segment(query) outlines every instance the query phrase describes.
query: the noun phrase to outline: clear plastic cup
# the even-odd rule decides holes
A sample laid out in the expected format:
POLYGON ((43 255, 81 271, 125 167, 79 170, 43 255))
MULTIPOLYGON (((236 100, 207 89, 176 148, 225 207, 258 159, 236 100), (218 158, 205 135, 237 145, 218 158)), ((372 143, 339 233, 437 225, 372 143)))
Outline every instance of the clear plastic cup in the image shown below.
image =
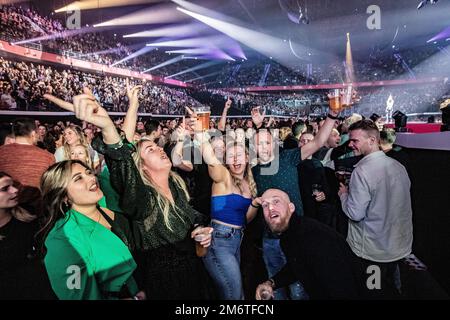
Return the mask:
POLYGON ((202 257, 206 255, 207 253, 207 248, 203 247, 200 243, 202 241, 208 236, 204 234, 199 234, 195 236, 194 239, 196 242, 196 253, 198 257, 202 257))
POLYGON ((201 129, 202 131, 206 131, 209 130, 210 120, 210 116, 211 110, 210 112, 210 107, 206 106, 203 106, 199 107, 194 107, 192 108, 194 112, 195 112, 197 116, 197 120, 201 123, 201 129))

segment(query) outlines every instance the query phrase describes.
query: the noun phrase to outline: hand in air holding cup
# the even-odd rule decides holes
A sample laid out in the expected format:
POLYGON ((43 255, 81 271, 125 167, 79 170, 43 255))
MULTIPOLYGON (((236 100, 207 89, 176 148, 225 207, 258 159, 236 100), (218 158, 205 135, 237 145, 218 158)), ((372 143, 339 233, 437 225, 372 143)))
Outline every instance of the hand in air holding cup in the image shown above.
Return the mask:
POLYGON ((187 124, 190 125, 194 131, 205 131, 209 130, 210 122, 210 107, 206 106, 196 106, 191 108, 187 107, 186 106, 187 115, 191 121, 187 124))

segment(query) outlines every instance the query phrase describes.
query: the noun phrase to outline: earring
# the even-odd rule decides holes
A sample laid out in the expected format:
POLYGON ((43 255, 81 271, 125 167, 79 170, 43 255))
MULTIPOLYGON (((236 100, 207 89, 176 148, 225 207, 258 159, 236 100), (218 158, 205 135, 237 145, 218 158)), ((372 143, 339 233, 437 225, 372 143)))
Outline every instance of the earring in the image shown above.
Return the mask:
POLYGON ((71 206, 71 204, 69 200, 64 200, 64 202, 63 203, 67 211, 68 210, 69 210, 71 206))

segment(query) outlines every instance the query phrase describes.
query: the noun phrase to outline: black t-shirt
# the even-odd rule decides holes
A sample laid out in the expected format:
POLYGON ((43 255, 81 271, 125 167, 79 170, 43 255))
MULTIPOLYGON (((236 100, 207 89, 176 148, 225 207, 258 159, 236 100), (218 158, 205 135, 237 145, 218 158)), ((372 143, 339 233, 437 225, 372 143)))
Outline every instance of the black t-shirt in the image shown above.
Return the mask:
POLYGON ((36 223, 33 222, 29 223, 25 223, 11 217, 11 220, 5 225, 0 228, 0 269, 1 273, 7 272, 15 269, 19 266, 28 262, 33 250, 33 238, 36 231, 36 223))
POLYGON ((53 299, 54 297, 43 262, 35 257, 33 248, 34 242, 34 236, 38 230, 38 226, 37 222, 26 223, 13 218, 8 223, 0 228, 0 299, 53 299))

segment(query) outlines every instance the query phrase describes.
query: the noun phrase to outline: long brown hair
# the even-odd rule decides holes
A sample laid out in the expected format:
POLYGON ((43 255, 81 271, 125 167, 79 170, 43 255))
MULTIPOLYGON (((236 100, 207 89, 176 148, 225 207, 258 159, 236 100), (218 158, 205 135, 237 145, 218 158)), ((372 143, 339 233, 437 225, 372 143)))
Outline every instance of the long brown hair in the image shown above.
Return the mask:
POLYGON ((91 170, 85 163, 79 160, 65 160, 54 164, 47 169, 41 177, 40 188, 43 199, 44 214, 41 221, 41 227, 37 236, 40 247, 40 251, 45 251, 44 243, 47 236, 58 220, 66 217, 66 213, 71 209, 71 205, 68 201, 68 197, 67 188, 69 184, 73 164, 79 164, 85 168, 91 170))
MULTIPOLYGON (((20 207, 17 203, 16 206, 9 208, 5 208, 12 216, 13 217, 18 220, 24 222, 30 222, 36 219, 37 216, 31 214, 26 210, 20 207)), ((10 175, 4 172, 0 172, 0 179, 7 177, 13 180, 13 179, 10 175)), ((18 189, 17 186, 16 189, 18 189)))

